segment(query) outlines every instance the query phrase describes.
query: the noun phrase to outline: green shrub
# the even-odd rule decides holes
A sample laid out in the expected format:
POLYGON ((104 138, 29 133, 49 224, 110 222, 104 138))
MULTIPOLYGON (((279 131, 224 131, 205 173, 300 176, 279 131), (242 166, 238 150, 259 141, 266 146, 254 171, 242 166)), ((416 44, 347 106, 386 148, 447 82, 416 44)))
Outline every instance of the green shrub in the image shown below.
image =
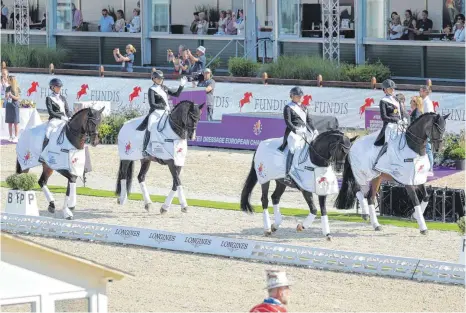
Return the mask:
POLYGON ((1 54, 2 61, 5 61, 8 67, 19 67, 42 68, 48 68, 52 62, 56 68, 61 67, 63 63, 69 60, 69 54, 66 50, 59 47, 55 48, 49 48, 44 46, 40 47, 30 47, 11 44, 2 44, 1 46, 2 56, 1 54))
POLYGON ((215 74, 215 70, 221 66, 221 59, 219 58, 217 58, 213 60, 214 57, 210 55, 206 57, 207 64, 209 64, 208 68, 210 68, 213 74, 215 74), (210 64, 208 63, 211 62, 210 64))
POLYGON ((7 184, 11 189, 18 190, 28 191, 33 189, 35 185, 37 180, 37 176, 35 174, 27 173, 24 173, 20 174, 14 174, 7 177, 6 182, 7 184))
POLYGON ((389 68, 381 63, 382 62, 378 61, 374 64, 367 64, 357 66, 353 65, 348 65, 346 64, 342 66, 343 74, 349 81, 356 82, 370 82, 373 76, 376 78, 379 83, 387 79, 391 76, 391 72, 389 68))
POLYGON ((460 147, 459 147, 452 150, 449 155, 449 158, 455 160, 464 160, 465 158, 465 149, 460 147))
POLYGON ((464 216, 460 218, 457 222, 459 229, 460 234, 465 235, 466 227, 466 220, 465 216, 464 216))
POLYGON ((258 71, 260 67, 261 66, 257 63, 247 59, 239 57, 234 57, 229 59, 228 64, 228 68, 229 72, 232 76, 241 77, 253 77, 257 76, 258 71))
POLYGON ((106 143, 115 143, 119 132, 123 126, 125 122, 134 118, 139 117, 145 114, 138 109, 133 107, 126 107, 112 113, 108 116, 104 118, 99 126, 99 137, 106 143))

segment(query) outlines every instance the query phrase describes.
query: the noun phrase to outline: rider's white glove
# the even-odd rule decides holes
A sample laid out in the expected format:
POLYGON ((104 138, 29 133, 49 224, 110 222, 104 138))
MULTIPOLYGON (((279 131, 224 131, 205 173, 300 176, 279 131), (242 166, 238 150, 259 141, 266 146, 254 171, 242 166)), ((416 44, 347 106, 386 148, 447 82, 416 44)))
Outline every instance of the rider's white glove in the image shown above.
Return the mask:
POLYGON ((69 121, 68 117, 64 116, 61 116, 61 120, 67 122, 69 121))
POLYGON ((180 86, 183 87, 184 87, 188 80, 187 79, 185 76, 183 76, 180 81, 180 86))
POLYGON ((304 127, 299 127, 301 128, 297 128, 296 133, 299 135, 305 135, 306 133, 306 128, 304 127))

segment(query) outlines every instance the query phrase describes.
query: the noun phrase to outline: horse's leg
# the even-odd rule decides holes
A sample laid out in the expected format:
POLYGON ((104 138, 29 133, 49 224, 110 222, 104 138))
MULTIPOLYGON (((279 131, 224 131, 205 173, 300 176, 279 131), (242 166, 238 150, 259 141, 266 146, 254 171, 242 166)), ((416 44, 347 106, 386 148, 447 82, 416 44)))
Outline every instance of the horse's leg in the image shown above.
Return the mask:
POLYGON ((141 167, 138 175, 138 179, 142 193, 145 205, 144 207, 146 211, 149 211, 150 207, 152 203, 149 192, 148 191, 145 182, 145 177, 149 170, 151 162, 152 161, 148 159, 145 159, 141 160, 141 167))
POLYGON ((366 198, 363 190, 359 190, 356 194, 357 199, 358 199, 361 210, 361 217, 366 221, 369 215, 368 208, 368 202, 366 198))
POLYGON ((49 213, 55 213, 55 205, 54 201, 55 201, 53 194, 52 194, 47 186, 48 178, 52 175, 53 171, 53 170, 48 167, 45 163, 42 163, 43 172, 42 173, 38 181, 38 183, 42 190, 49 204, 48 209, 49 213))
POLYGON ((276 187, 271 197, 273 206, 274 216, 274 222, 271 227, 272 232, 273 232, 277 231, 282 222, 283 219, 280 211, 279 204, 281 197, 286 189, 286 185, 283 184, 276 180, 276 187))
POLYGON ((423 184, 419 186, 421 190, 422 194, 421 203, 421 211, 423 215, 428 205, 429 200, 430 196, 428 193, 427 189, 425 185, 426 184, 423 184))
POLYGON ((62 210, 63 212, 63 218, 68 220, 72 220, 73 218, 73 214, 71 210, 75 208, 76 202, 76 183, 77 177, 68 173, 68 175, 63 175, 68 178, 68 182, 66 194, 62 210))
POLYGON ((181 207, 181 212, 183 213, 187 213, 189 208, 187 202, 184 192, 184 189, 181 182, 180 175, 181 171, 181 167, 176 166, 173 160, 168 160, 167 163, 169 169, 173 179, 174 184, 177 188, 178 197, 181 207))
MULTIPOLYGON (((167 213, 170 209, 171 208, 172 202, 177 192, 177 182, 174 178, 173 180, 172 189, 171 189, 164 202, 160 210, 161 214, 163 214, 167 213)), ((175 169, 177 173, 177 176, 180 177, 182 167, 175 166, 175 169)))
POLYGON ((272 233, 270 219, 268 209, 268 193, 270 182, 268 182, 261 185, 262 194, 261 199, 263 211, 264 232, 265 237, 266 236, 270 236, 272 233))
POLYGON ((297 226, 297 231, 301 231, 305 229, 305 228, 309 228, 314 221, 316 217, 317 213, 317 210, 314 204, 313 199, 313 194, 309 192, 303 190, 302 193, 306 202, 308 205, 310 212, 302 224, 300 222, 297 226))
POLYGON ((329 225, 327 212, 326 207, 326 197, 328 196, 318 196, 319 200, 319 204, 321 212, 321 221, 322 233, 329 241, 331 240, 330 231, 329 225))
POLYGON ((126 160, 121 160, 120 163, 118 175, 117 180, 117 184, 116 193, 119 197, 116 202, 124 206, 127 200, 129 190, 132 182, 133 168, 134 161, 126 160))
POLYGON ((382 229, 378 221, 377 216, 375 210, 375 198, 377 194, 377 192, 381 184, 383 175, 379 175, 379 176, 371 181, 371 183, 369 193, 367 199, 368 197, 368 207, 371 224, 376 232, 377 231, 383 230, 382 229))
POLYGON ((414 215, 416 217, 419 227, 420 231, 423 235, 427 234, 427 228, 425 220, 423 214, 420 202, 417 196, 416 191, 416 186, 408 185, 405 186, 408 195, 412 201, 415 210, 414 215))

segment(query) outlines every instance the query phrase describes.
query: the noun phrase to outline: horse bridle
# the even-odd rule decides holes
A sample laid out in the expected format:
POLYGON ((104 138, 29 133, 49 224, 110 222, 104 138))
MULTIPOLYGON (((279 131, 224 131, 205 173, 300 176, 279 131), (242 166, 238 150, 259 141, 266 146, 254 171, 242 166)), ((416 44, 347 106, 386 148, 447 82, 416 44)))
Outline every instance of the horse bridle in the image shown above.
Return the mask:
MULTIPOLYGON (((445 130, 445 128, 441 128, 438 124, 438 123, 433 122, 430 134, 431 134, 430 140, 432 143, 439 144, 443 142, 443 138, 442 137, 438 138, 432 138, 434 132, 434 128, 435 126, 441 135, 445 130)), ((423 144, 425 140, 422 138, 415 135, 408 127, 406 130, 406 134, 410 137, 410 139, 414 141, 416 144, 421 145, 423 144), (419 141, 419 142, 413 139, 413 137, 419 141)))
POLYGON ((326 163, 330 163, 334 160, 335 164, 344 165, 345 161, 346 160, 339 161, 337 160, 336 155, 339 147, 342 147, 342 150, 346 153, 348 153, 350 148, 338 141, 330 144, 330 150, 334 149, 333 150, 333 155, 332 153, 330 159, 326 160, 326 158, 322 157, 313 146, 311 141, 311 143, 310 143, 305 139, 304 138, 305 141, 314 152, 320 159, 326 163))
MULTIPOLYGON (((169 113, 169 119, 172 124, 176 127, 182 130, 183 128, 183 126, 175 122, 171 115, 173 114, 169 113)), ((187 120, 182 122, 185 124, 187 130, 194 132, 194 131, 196 128, 196 126, 193 126, 191 127, 187 125, 187 120)), ((188 116, 194 120, 195 120, 195 115, 191 112, 189 111, 187 115, 188 118, 188 116)))

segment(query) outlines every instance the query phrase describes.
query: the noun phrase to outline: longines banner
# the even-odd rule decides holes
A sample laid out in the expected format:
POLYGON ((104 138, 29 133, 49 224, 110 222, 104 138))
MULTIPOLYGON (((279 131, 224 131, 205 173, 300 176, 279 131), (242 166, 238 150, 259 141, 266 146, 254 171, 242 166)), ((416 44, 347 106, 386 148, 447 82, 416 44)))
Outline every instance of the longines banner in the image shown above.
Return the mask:
MULTIPOLYGON (((36 101, 38 109, 45 109, 45 99, 49 94, 48 82, 53 77, 58 77, 63 81, 64 85, 62 92, 70 104, 79 101, 111 101, 113 110, 126 106, 147 107, 147 90, 152 84, 150 79, 103 78, 79 76, 23 74, 18 74, 18 78, 23 97, 36 101)), ((380 90, 322 87, 303 87, 305 95, 304 102, 309 104, 311 111, 317 115, 329 115, 337 117, 341 127, 365 128, 365 123, 363 112, 365 107, 376 106, 383 95, 380 90)), ((225 83, 216 83, 215 90, 214 119, 220 120, 223 114, 245 112, 260 112, 281 114, 285 105, 288 103, 290 86, 225 83)), ((447 124, 447 131, 454 132, 459 132, 464 129, 465 115, 465 94, 434 93, 431 95, 436 111, 442 114, 451 114, 447 124)), ((165 81, 166 85, 173 88, 177 87, 178 81, 165 81)), ((404 92, 409 104, 410 97, 419 94, 415 92, 404 92)), ((197 90, 188 83, 186 90, 197 90)))

